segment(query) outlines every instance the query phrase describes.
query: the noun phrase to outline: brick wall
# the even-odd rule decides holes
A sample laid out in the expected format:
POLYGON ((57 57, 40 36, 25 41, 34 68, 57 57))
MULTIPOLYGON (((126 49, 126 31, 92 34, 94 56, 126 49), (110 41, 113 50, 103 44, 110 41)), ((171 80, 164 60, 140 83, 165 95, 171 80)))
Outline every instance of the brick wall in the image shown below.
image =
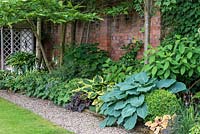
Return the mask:
MULTIPOLYGON (((78 42, 99 43, 99 48, 108 51, 111 57, 116 60, 120 58, 124 53, 121 47, 130 43, 130 42, 133 37, 138 40, 144 40, 144 33, 140 31, 143 28, 144 24, 144 19, 141 17, 136 13, 134 13, 127 15, 123 15, 115 17, 104 17, 104 21, 94 22, 88 23, 78 22, 76 26, 76 42, 78 42)), ((150 30, 151 38, 151 44, 154 48, 160 44, 161 28, 161 19, 159 11, 158 13, 152 17, 151 22, 151 32, 150 30)), ((54 46, 60 42, 60 37, 61 33, 60 26, 51 24, 51 30, 49 31, 49 27, 44 28, 45 32, 51 39, 51 41, 46 41, 48 45, 45 46, 54 46)), ((66 43, 72 42, 71 41, 72 32, 72 28, 71 24, 68 24, 67 29, 66 39, 66 43)), ((143 54, 143 49, 140 49, 142 50, 138 52, 138 57, 140 58, 143 54)))

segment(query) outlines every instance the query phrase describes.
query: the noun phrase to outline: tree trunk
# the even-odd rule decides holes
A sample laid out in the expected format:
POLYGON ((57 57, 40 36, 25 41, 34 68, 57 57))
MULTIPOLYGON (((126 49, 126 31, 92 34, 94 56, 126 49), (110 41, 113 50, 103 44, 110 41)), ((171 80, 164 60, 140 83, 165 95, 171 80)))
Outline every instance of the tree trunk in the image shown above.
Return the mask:
POLYGON ((49 72, 51 72, 51 67, 50 66, 46 55, 41 41, 41 37, 38 35, 37 30, 37 26, 33 23, 35 22, 33 22, 27 18, 27 22, 29 23, 34 34, 36 38, 37 41, 38 39, 38 45, 41 51, 42 55, 43 58, 46 66, 49 72))
POLYGON ((72 25, 71 38, 71 43, 74 44, 76 43, 76 27, 77 21, 73 22, 72 21, 72 25))
POLYGON ((65 46, 65 41, 66 31, 67 23, 63 24, 61 24, 61 36, 60 49, 60 67, 63 63, 63 61, 65 46))
MULTIPOLYGON (((150 27, 151 23, 150 18, 150 12, 151 4, 151 0, 143 0, 145 1, 144 4, 144 11, 145 23, 144 28, 145 28, 144 43, 144 56, 146 56, 145 53, 148 49, 148 45, 150 44, 150 27)), ((147 61, 144 62, 147 64, 147 61)))
POLYGON ((36 57, 37 59, 36 64, 39 69, 41 66, 42 57, 39 43, 40 41, 38 40, 42 38, 41 37, 41 23, 42 23, 40 18, 38 18, 37 21, 37 33, 39 37, 39 39, 37 37, 36 40, 36 57))

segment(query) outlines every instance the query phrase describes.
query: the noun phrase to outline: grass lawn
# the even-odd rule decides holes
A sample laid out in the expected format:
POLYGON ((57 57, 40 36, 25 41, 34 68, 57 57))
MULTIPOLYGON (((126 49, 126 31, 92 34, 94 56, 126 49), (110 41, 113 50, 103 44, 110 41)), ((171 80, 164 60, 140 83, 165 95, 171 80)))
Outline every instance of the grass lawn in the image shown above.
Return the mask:
POLYGON ((5 100, 0 98, 0 134, 72 134, 72 133, 63 129, 44 119, 43 119, 39 116, 29 111, 19 107, 5 100))

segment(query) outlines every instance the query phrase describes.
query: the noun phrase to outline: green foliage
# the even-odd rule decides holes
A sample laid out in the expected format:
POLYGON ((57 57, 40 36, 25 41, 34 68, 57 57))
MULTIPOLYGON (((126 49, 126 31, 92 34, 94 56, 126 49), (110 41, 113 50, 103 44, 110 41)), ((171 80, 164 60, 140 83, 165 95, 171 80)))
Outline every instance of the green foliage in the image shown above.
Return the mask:
POLYGON ((98 44, 81 44, 79 45, 72 45, 67 48, 65 52, 64 61, 63 67, 59 68, 53 72, 53 75, 57 77, 60 77, 65 80, 69 80, 75 78, 92 78, 96 75, 101 74, 101 71, 102 65, 106 60, 108 57, 108 53, 98 48, 97 47, 98 44))
POLYGON ((60 82, 56 85, 51 85, 51 87, 49 87, 50 89, 49 88, 50 92, 48 98, 54 102, 55 104, 64 106, 71 100, 71 96, 75 94, 74 93, 73 91, 78 88, 79 88, 80 84, 78 83, 83 80, 80 79, 73 79, 68 82, 60 82))
POLYGON ((126 54, 121 57, 119 61, 112 61, 111 59, 107 59, 106 63, 103 66, 103 75, 105 79, 106 82, 116 82, 114 83, 122 82, 128 76, 129 76, 134 73, 138 71, 141 66, 138 59, 137 58, 137 53, 140 49, 142 47, 143 43, 142 41, 134 40, 133 38, 133 42, 127 45, 122 47, 123 50, 126 51, 126 54))
POLYGON ((166 0, 158 0, 161 1, 159 5, 161 6, 162 16, 163 22, 163 26, 164 30, 168 31, 170 27, 170 35, 179 34, 185 37, 189 37, 196 41, 198 43, 198 47, 200 45, 199 42, 199 37, 195 37, 195 34, 198 33, 200 18, 200 8, 199 10, 200 5, 200 1, 198 0, 166 0))
POLYGON ((178 90, 176 90, 180 88, 175 84, 177 84, 176 80, 170 80, 174 82, 169 82, 169 80, 163 80, 159 81, 155 79, 150 79, 147 75, 146 73, 142 72, 141 73, 133 75, 126 79, 124 82, 116 84, 114 88, 112 90, 101 97, 100 97, 103 101, 104 103, 101 108, 99 113, 108 117, 101 123, 101 127, 110 126, 114 125, 116 123, 119 125, 123 125, 126 129, 130 130, 130 129, 134 128, 135 125, 138 117, 145 119, 148 114, 147 106, 145 102, 145 94, 154 90, 155 89, 161 88, 170 89, 176 87, 175 90, 171 90, 171 92, 175 91, 175 93, 179 92, 180 91, 186 90, 185 87, 178 90))
POLYGON ((29 23, 33 23, 29 21, 31 21, 36 19, 39 18, 50 21, 55 23, 59 23, 70 22, 76 20, 87 20, 99 19, 99 17, 97 17, 95 13, 82 13, 79 11, 81 7, 79 6, 81 5, 75 5, 75 6, 70 2, 69 2, 65 5, 64 6, 62 2, 58 2, 57 0, 3 0, 5 1, 0 1, 0 9, 1 7, 0 16, 0 26, 2 26, 6 25, 10 26, 17 23, 26 21, 29 23))
POLYGON ((156 90, 148 94, 147 95, 145 99, 147 99, 144 101, 146 101, 149 113, 148 117, 145 119, 149 121, 150 119, 151 121, 153 120, 158 116, 160 117, 166 115, 173 115, 180 109, 180 105, 178 100, 175 95, 169 92, 170 91, 162 90, 156 90))
POLYGON ((173 125, 173 134, 189 134, 191 130, 196 124, 196 123, 200 121, 200 118, 199 113, 196 113, 193 106, 191 106, 188 108, 182 107, 177 115, 177 117, 175 119, 175 123, 173 125))
POLYGON ((189 77, 196 76, 194 75, 200 76, 200 47, 197 46, 197 42, 191 40, 187 38, 184 38, 178 35, 177 34, 173 41, 169 44, 166 43, 170 43, 164 41, 162 46, 159 46, 156 51, 156 49, 150 49, 148 52, 148 57, 145 57, 145 60, 148 60, 149 64, 145 65, 143 69, 143 70, 148 72, 152 77, 155 77, 163 79, 171 78, 180 80, 181 81, 185 82, 185 79, 189 77))
POLYGON ((9 56, 7 60, 6 59, 6 64, 9 65, 14 68, 15 72, 20 73, 25 73, 26 71, 30 71, 34 69, 35 67, 36 58, 34 54, 30 53, 22 52, 17 52, 9 56))
POLYGON ((80 86, 78 86, 80 87, 76 89, 72 92, 84 92, 87 96, 88 99, 92 100, 92 105, 95 106, 96 110, 96 112, 98 112, 100 108, 101 107, 103 102, 101 101, 100 96, 104 95, 107 90, 109 84, 105 82, 101 76, 95 76, 92 80, 88 79, 84 79, 81 81, 79 81, 80 86))
POLYGON ((4 86, 12 91, 17 92, 22 92, 26 94, 27 96, 39 98, 43 99, 47 99, 52 100, 55 104, 63 106, 70 101, 70 99, 73 94, 73 90, 77 89, 79 86, 78 82, 82 80, 78 79, 74 79, 68 82, 62 81, 60 78, 52 77, 48 74, 44 72, 40 72, 34 71, 36 72, 27 72, 26 74, 22 75, 12 75, 7 77, 3 82, 4 86))
POLYGON ((188 134, 200 134, 200 124, 198 124, 194 126, 190 129, 190 133, 188 134))
POLYGON ((103 13, 111 16, 115 16, 123 14, 127 14, 133 10, 134 8, 142 17, 143 15, 143 0, 130 0, 132 1, 128 1, 118 2, 120 3, 115 6, 109 7, 108 7, 103 10, 103 13))

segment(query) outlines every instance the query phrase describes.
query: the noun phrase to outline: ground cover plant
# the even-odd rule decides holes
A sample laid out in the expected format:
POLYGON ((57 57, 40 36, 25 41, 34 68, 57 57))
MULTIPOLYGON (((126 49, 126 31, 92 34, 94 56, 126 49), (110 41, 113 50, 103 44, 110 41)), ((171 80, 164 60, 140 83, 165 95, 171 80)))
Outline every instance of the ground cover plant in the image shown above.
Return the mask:
POLYGON ((72 132, 70 132, 61 128, 46 120, 45 120, 29 111, 28 111, 17 106, 11 103, 0 98, 0 133, 3 134, 72 134, 72 132))

